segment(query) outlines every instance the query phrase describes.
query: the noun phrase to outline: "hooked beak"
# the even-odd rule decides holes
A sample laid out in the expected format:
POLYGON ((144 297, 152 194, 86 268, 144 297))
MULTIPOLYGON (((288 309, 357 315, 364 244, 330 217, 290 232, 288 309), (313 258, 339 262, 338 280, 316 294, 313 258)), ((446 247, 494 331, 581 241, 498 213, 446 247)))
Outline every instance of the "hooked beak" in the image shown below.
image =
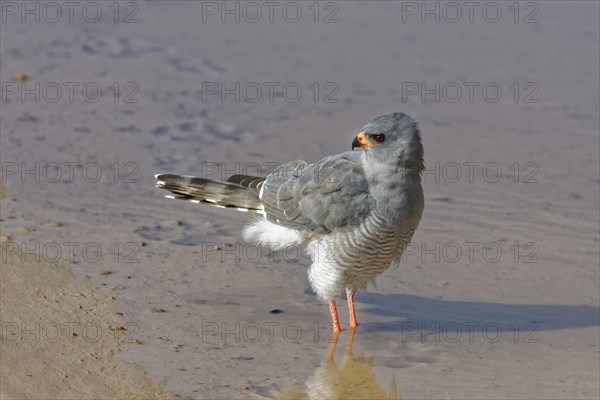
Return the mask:
POLYGON ((364 131, 362 131, 358 133, 358 134, 354 139, 352 143, 352 149, 353 151, 355 147, 372 147, 372 145, 368 142, 366 137, 364 133, 364 131))

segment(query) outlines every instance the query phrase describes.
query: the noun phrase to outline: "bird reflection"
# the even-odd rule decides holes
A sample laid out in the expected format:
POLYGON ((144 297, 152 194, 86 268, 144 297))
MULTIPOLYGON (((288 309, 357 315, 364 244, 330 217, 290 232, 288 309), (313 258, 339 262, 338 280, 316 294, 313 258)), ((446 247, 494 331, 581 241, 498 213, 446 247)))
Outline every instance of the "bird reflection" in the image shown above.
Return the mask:
POLYGON ((259 396, 254 394, 248 399, 295 400, 320 400, 325 399, 329 400, 344 399, 400 400, 395 379, 391 380, 389 393, 377 384, 373 366, 374 356, 367 357, 363 354, 356 357, 352 352, 355 330, 351 328, 347 341, 344 358, 340 367, 336 365, 334 358, 335 351, 338 343, 339 333, 334 334, 326 356, 321 365, 306 382, 307 388, 305 392, 298 389, 272 390, 267 397, 259 396))

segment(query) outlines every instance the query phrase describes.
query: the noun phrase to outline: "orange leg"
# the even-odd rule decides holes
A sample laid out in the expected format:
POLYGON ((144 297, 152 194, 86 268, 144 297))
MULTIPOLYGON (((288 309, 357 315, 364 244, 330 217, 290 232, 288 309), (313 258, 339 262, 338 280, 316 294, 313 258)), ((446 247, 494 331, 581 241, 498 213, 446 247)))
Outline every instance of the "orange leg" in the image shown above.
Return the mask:
POLYGON ((353 342, 356 328, 352 327, 351 326, 349 333, 346 345, 346 353, 347 355, 351 355, 352 351, 353 342))
POLYGON ((350 327, 354 328, 358 326, 358 324, 356 318, 354 303, 354 298, 353 300, 354 293, 351 289, 346 289, 346 292, 348 304, 350 319, 350 327))
POLYGON ((331 300, 329 302, 329 307, 332 319, 333 327, 333 331, 334 333, 338 333, 342 331, 339 321, 335 301, 331 300))
POLYGON ((338 332, 334 332, 331 338, 331 341, 329 346, 327 355, 327 359, 332 360, 334 359, 335 352, 338 342, 340 333, 338 332))

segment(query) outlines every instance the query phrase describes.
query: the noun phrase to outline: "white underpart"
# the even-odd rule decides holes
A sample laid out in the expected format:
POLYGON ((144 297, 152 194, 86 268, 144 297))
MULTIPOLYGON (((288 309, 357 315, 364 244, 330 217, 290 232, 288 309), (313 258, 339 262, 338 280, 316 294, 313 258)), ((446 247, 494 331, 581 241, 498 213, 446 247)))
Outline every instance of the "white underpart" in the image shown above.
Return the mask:
POLYGON ((248 224, 243 231, 243 236, 246 241, 251 242, 257 242, 262 245, 270 246, 274 250, 278 250, 293 245, 299 245, 303 243, 305 238, 303 236, 299 231, 272 223, 267 220, 259 219, 248 224))
POLYGON ((336 252, 337 244, 335 239, 331 236, 326 236, 317 240, 311 241, 305 250, 313 262, 308 271, 308 276, 311 286, 316 293, 320 300, 325 301, 332 300, 338 297, 341 291, 346 288, 344 269, 339 267, 336 261, 336 252))

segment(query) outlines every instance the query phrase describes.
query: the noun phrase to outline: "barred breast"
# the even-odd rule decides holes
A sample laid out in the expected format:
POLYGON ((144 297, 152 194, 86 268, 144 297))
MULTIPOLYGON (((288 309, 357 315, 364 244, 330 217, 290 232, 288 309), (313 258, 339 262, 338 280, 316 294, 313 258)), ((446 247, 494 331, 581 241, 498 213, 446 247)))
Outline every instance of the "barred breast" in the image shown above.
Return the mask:
POLYGON ((390 267, 392 263, 399 258, 411 239, 417 227, 419 220, 413 221, 401 227, 393 226, 380 214, 374 212, 369 214, 363 222, 352 229, 345 229, 320 238, 310 243, 307 250, 313 261, 308 273, 311 284, 319 297, 324 300, 334 300, 344 288, 354 289, 363 289, 380 274, 390 267))

